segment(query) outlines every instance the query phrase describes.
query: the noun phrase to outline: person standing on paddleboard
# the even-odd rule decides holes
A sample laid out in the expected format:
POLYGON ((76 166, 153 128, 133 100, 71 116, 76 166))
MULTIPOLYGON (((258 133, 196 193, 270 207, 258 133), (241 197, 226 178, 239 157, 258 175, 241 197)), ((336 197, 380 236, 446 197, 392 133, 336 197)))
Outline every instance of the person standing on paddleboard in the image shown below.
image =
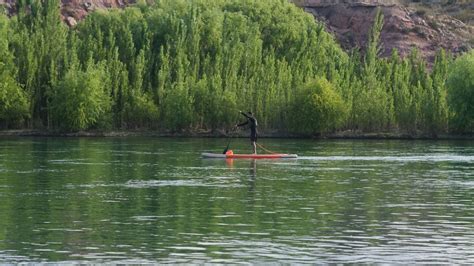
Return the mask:
POLYGON ((245 112, 239 111, 240 113, 241 114, 247 118, 247 121, 243 123, 235 125, 238 127, 244 126, 248 124, 250 125, 250 138, 251 144, 253 148, 253 153, 256 154, 257 154, 256 146, 257 136, 257 121, 256 119, 250 111, 246 114, 245 112))

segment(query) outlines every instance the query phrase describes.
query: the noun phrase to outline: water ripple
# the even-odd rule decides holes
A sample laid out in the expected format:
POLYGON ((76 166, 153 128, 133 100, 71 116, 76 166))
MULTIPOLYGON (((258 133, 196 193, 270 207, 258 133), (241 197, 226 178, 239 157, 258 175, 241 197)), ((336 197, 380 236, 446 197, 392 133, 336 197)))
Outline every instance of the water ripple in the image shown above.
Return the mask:
POLYGON ((349 264, 474 264, 474 180, 474 142, 432 142, 268 140, 281 150, 303 154, 298 160, 245 161, 235 160, 231 163, 221 160, 203 161, 198 154, 204 148, 217 148, 216 140, 185 140, 146 138, 142 139, 80 139, 8 142, 7 148, 2 150, 0 169, 0 228, 7 232, 0 237, 0 264, 40 263, 89 264, 349 264))
POLYGON ((297 159, 302 160, 325 161, 374 161, 397 162, 474 162, 474 156, 453 155, 449 154, 440 154, 438 155, 431 155, 409 156, 301 156, 297 159))

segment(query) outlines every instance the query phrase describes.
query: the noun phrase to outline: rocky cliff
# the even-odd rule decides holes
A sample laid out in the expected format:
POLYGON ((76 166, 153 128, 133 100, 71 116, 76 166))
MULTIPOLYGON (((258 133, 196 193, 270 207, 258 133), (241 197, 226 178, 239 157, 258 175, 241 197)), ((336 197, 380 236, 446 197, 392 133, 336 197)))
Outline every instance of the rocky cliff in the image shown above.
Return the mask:
POLYGON ((71 26, 75 25, 76 21, 83 19, 87 14, 97 9, 112 8, 123 8, 130 4, 135 2, 135 0, 62 0, 61 14, 62 14, 64 20, 71 26))
POLYGON ((342 0, 338 1, 316 0, 307 0, 297 3, 308 12, 312 13, 317 19, 324 22, 328 30, 332 32, 344 48, 349 49, 356 47, 364 48, 367 40, 367 35, 373 23, 377 8, 380 8, 384 15, 385 21, 381 34, 382 56, 389 56, 393 48, 397 48, 402 56, 408 54, 412 48, 417 47, 423 56, 429 60, 434 58, 436 51, 442 48, 457 53, 469 50, 474 46, 474 27, 446 14, 435 12, 428 12, 436 9, 428 9, 415 8, 398 4, 392 0, 342 0))
MULTIPOLYGON (((112 8, 123 8, 132 3, 137 2, 134 0, 61 0, 61 11, 62 19, 70 26, 76 25, 77 21, 83 19, 88 13, 92 12, 97 9, 112 8)), ((14 14, 16 11, 16 0, 0 0, 0 4, 5 6, 9 14, 14 14)))

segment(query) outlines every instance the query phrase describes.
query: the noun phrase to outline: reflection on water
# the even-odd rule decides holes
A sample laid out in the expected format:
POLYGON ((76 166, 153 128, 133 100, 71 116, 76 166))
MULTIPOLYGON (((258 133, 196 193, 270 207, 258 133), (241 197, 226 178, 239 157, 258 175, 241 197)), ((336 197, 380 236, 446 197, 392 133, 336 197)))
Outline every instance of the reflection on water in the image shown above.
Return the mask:
MULTIPOLYGON (((274 262, 299 263, 417 263, 474 264, 474 142, 386 141, 341 141, 265 140, 265 145, 275 150, 300 154, 298 160, 207 160, 200 157, 201 151, 221 151, 225 140, 211 139, 102 138, 80 139, 21 138, 17 139, 0 139, 0 263, 36 262, 81 263, 93 262, 136 263, 270 263, 274 262)), ((245 149, 248 145, 245 140, 235 140, 233 150, 245 149)))
POLYGON ((250 173, 251 177, 255 178, 257 174, 257 160, 253 159, 251 159, 250 162, 250 173))

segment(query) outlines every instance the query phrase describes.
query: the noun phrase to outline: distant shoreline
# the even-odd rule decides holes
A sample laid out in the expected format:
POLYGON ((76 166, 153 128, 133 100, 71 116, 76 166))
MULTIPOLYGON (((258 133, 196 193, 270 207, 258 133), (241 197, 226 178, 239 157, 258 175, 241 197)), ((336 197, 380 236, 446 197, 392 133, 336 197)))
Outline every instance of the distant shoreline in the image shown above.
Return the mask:
MULTIPOLYGON (((171 132, 144 130, 130 131, 90 131, 68 132, 62 132, 35 130, 0 130, 0 137, 165 137, 188 138, 225 138, 229 137, 242 138, 248 137, 248 132, 242 131, 230 133, 223 130, 207 131, 195 131, 171 132)), ((261 132, 258 137, 263 138, 316 139, 375 139, 426 140, 474 140, 474 134, 463 135, 447 134, 441 134, 436 136, 425 134, 413 135, 405 133, 394 133, 390 132, 370 133, 354 132, 350 131, 340 132, 317 136, 299 135, 274 131, 269 132, 261 132)))

